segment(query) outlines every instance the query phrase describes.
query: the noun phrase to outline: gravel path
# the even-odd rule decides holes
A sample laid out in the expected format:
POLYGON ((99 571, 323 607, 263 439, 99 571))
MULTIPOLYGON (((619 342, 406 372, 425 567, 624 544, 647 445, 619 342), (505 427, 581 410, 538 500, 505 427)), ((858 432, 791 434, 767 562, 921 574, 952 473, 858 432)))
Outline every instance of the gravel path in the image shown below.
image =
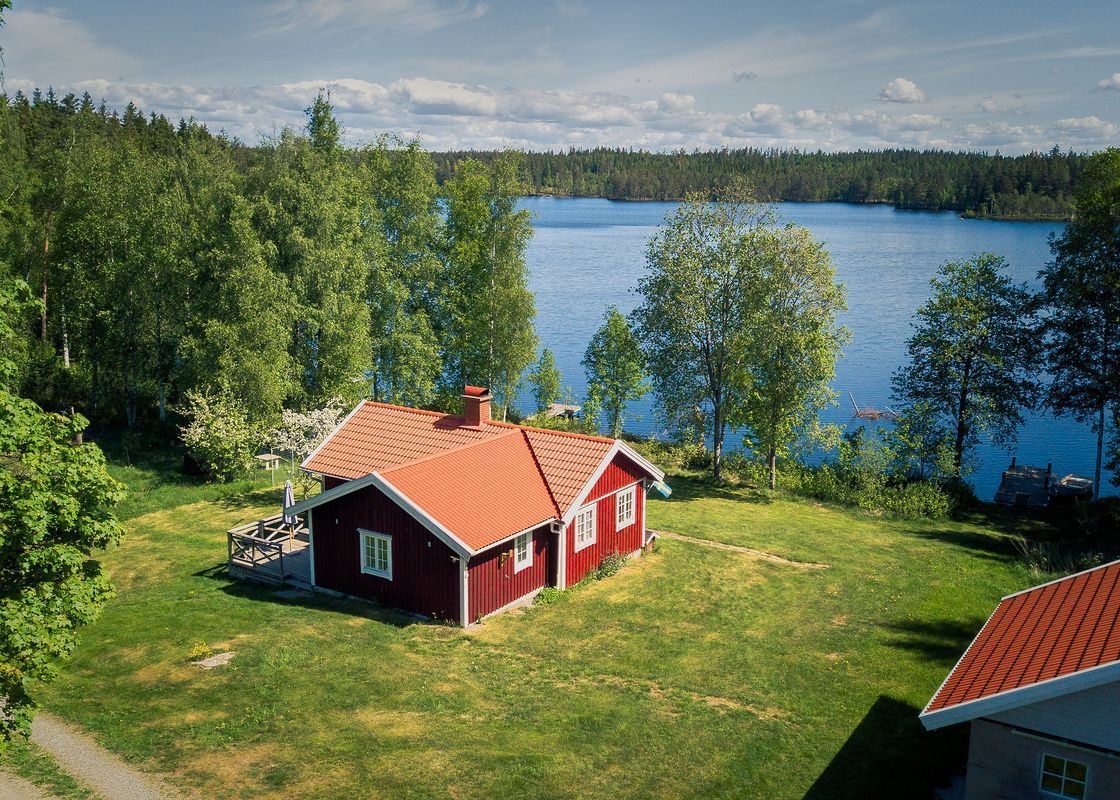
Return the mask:
POLYGON ((760 560, 791 566, 809 569, 825 569, 829 565, 816 563, 795 561, 763 551, 751 548, 723 543, 710 540, 687 536, 666 531, 659 531, 649 530, 650 533, 670 539, 687 542, 713 548, 741 553, 760 560))
POLYGON ((0 771, 0 798, 7 800, 53 800, 51 796, 46 794, 35 785, 20 777, 0 771))
MULTIPOLYGON (((135 769, 104 749, 87 736, 67 726, 57 719, 41 712, 35 716, 32 729, 32 741, 51 754, 63 768, 78 781, 101 794, 107 800, 178 800, 179 795, 156 778, 135 769)), ((0 790, 0 798, 8 796, 0 790)))

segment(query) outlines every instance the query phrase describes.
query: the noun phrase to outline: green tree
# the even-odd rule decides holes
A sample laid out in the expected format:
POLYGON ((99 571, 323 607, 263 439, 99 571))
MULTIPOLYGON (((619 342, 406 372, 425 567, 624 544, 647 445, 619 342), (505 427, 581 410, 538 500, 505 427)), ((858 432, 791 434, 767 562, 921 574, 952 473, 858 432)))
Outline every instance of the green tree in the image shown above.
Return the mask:
POLYGON ((561 393, 561 375, 555 364, 555 358, 553 352, 548 348, 544 348, 537 363, 529 374, 529 379, 532 389, 537 414, 542 414, 546 412, 551 404, 557 401, 561 393))
POLYGON ((743 186, 734 186, 714 204, 707 194, 692 193, 669 215, 647 247, 647 269, 637 288, 643 301, 634 313, 638 338, 642 343, 660 417, 682 439, 706 436, 713 447, 712 476, 720 479, 724 438, 733 412, 745 404, 744 388, 748 383, 744 359, 750 327, 750 281, 754 273, 751 241, 773 220, 772 211, 756 204, 743 186))
POLYGON ((838 315, 847 309, 844 288, 838 284, 828 251, 804 228, 791 224, 781 227, 767 226, 756 231, 747 244, 750 276, 746 289, 746 334, 737 341, 743 351, 734 358, 746 368, 735 376, 740 381, 733 410, 733 420, 745 426, 754 449, 767 457, 770 489, 776 488, 777 458, 788 455, 792 446, 819 431, 819 411, 834 401, 834 394, 829 387, 847 330, 838 323, 838 315))
POLYGON ((948 423, 953 433, 953 475, 960 479, 966 454, 984 434, 997 444, 1011 445, 1022 422, 1022 409, 1032 407, 1038 392, 1034 374, 1038 353, 1038 342, 1032 311, 1032 298, 1024 285, 1014 285, 1006 274, 1006 261, 995 254, 983 253, 967 261, 952 261, 941 266, 931 284, 932 298, 916 311, 913 334, 907 341, 909 364, 897 371, 892 379, 894 395, 905 417, 916 404, 926 404, 948 423))
POLYGON ((364 154, 369 191, 376 204, 383 233, 382 251, 371 262, 368 283, 372 351, 373 399, 397 404, 423 406, 430 403, 437 383, 443 371, 443 361, 433 322, 438 316, 440 296, 437 288, 440 269, 439 248, 441 221, 433 162, 418 140, 404 141, 398 137, 384 136, 364 154))
POLYGON ((1043 322, 1046 336, 1045 364, 1051 380, 1045 391, 1045 404, 1057 413, 1069 413, 1082 422, 1090 422, 1097 436, 1094 497, 1099 496, 1104 445, 1109 409, 1120 409, 1120 149, 1113 148, 1094 155, 1088 163, 1077 198, 1076 215, 1060 236, 1050 239, 1054 259, 1039 273, 1043 286, 1039 299, 1045 314, 1043 322))
MULTIPOLYGON (((118 541, 122 531, 111 510, 122 495, 122 487, 108 475, 103 455, 96 445, 79 443, 86 419, 46 413, 32 402, 11 393, 7 379, 15 370, 4 347, 0 347, 0 696, 4 701, 4 713, 0 714, 0 747, 15 734, 28 735, 35 704, 28 691, 30 683, 49 681, 57 674, 57 659, 67 656, 75 647, 78 628, 97 619, 113 588, 91 553, 118 541)), ((12 317, 27 307, 30 291, 26 284, 10 283, 0 287, 0 346, 13 338, 12 317)))
POLYGON ((519 156, 509 152, 488 165, 471 159, 458 164, 455 176, 444 186, 447 200, 446 251, 448 281, 441 322, 441 332, 445 350, 445 392, 457 397, 465 383, 491 387, 504 412, 515 398, 524 370, 532 363, 538 342, 532 323, 536 313, 525 264, 525 249, 533 231, 529 214, 516 208, 523 187, 519 177, 519 156))
POLYGON ((230 481, 249 472, 253 466, 255 453, 267 436, 265 428, 251 420, 247 411, 240 401, 228 392, 206 393, 190 391, 185 394, 182 412, 188 421, 180 430, 183 443, 194 458, 205 467, 211 476, 220 481, 230 481))
POLYGON ((644 361, 640 343, 624 316, 612 305, 606 311, 603 324, 593 336, 586 350, 582 363, 585 369, 588 387, 588 406, 599 411, 612 437, 621 436, 627 403, 640 399, 647 393, 650 387, 644 376, 644 361))

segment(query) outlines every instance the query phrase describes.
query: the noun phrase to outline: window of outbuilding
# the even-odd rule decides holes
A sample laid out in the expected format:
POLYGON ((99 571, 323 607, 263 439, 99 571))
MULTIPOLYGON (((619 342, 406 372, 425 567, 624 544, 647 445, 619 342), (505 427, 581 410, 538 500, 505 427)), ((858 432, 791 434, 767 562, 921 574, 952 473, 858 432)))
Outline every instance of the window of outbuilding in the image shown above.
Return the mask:
POLYGON ((596 507, 594 503, 578 511, 575 520, 575 534, 574 551, 579 551, 595 543, 596 539, 596 507))
POLYGON ((1066 759, 1050 754, 1044 754, 1042 758, 1040 781, 1040 789, 1048 795, 1075 800, 1085 800, 1088 777, 1088 768, 1086 764, 1066 759))
POLYGON ((514 540, 514 572, 518 572, 523 569, 532 565, 533 559, 532 536, 532 531, 518 535, 514 540))
POLYGON ((616 529, 620 530, 634 523, 635 519, 635 487, 631 487, 617 493, 616 498, 616 529))
POLYGON ((361 570, 364 574, 368 574, 392 580, 392 541, 391 536, 373 531, 359 530, 361 549, 361 570))

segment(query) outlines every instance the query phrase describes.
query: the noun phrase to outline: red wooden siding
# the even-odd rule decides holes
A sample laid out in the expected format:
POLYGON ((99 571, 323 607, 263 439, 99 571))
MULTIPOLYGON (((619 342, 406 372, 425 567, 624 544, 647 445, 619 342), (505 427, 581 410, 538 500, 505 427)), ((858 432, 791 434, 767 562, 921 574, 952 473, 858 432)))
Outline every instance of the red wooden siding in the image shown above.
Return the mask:
POLYGON ((323 476, 323 491, 328 490, 348 482, 346 480, 329 476, 323 476))
POLYGON ((514 572, 513 541, 502 543, 471 557, 468 563, 468 577, 469 621, 472 622, 551 582, 550 577, 555 572, 551 562, 554 558, 556 534, 551 533, 547 525, 533 532, 533 563, 518 572, 514 572))
POLYGON ((358 597, 377 600, 385 604, 425 615, 459 622, 460 572, 458 558, 448 547, 375 487, 371 486, 338 498, 312 510, 313 520, 315 583, 322 587, 358 597), (360 559, 359 528, 387 534, 392 538, 392 580, 362 573, 360 559))
POLYGON ((641 549, 644 529, 644 505, 645 495, 640 482, 645 474, 623 454, 618 454, 593 488, 582 508, 596 502, 596 542, 578 552, 575 551, 575 519, 568 525, 566 537, 567 542, 566 585, 571 586, 577 583, 590 572, 598 567, 604 557, 612 553, 627 555, 641 549), (616 532, 615 491, 635 484, 635 522, 616 532))

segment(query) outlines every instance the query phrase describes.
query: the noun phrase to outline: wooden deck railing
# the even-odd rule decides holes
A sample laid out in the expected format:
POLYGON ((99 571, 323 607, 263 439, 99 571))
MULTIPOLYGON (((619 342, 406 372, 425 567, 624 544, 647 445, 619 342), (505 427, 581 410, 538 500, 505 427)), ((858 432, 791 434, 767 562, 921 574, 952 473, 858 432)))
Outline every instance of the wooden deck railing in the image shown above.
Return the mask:
POLYGON ((283 581, 288 575, 284 565, 285 551, 291 552, 293 541, 306 542, 308 532, 302 518, 294 525, 285 524, 282 515, 240 525, 227 530, 228 561, 230 565, 265 574, 283 581))

